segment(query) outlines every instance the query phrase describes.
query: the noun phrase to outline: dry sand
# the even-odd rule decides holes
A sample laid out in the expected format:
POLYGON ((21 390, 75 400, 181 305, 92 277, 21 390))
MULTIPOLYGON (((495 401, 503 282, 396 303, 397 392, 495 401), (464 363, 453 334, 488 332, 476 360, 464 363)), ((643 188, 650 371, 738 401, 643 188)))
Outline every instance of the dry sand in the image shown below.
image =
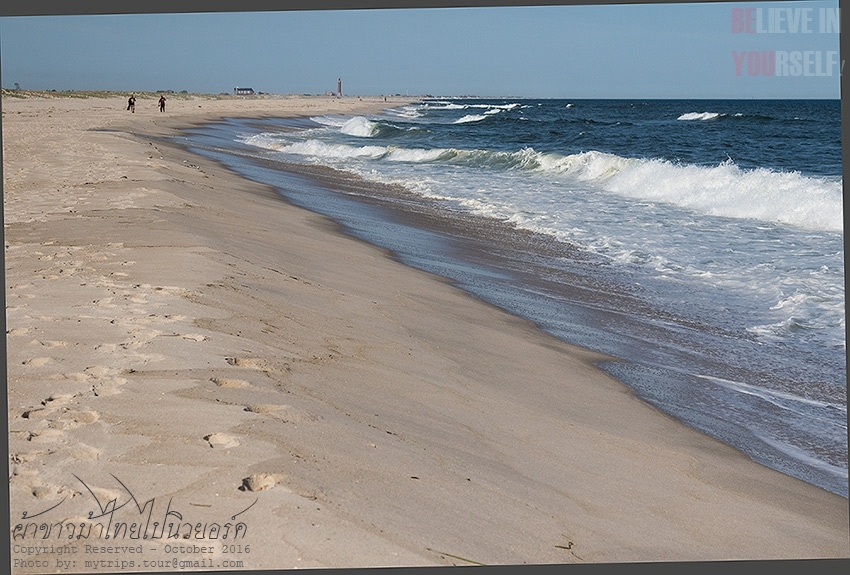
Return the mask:
POLYGON ((649 407, 592 365, 597 356, 542 334, 527 323, 476 300, 438 278, 400 265, 381 250, 340 234, 329 220, 288 205, 267 187, 245 181, 213 163, 149 136, 173 133, 173 128, 226 115, 294 115, 378 110, 402 101, 327 97, 229 98, 171 97, 163 114, 152 95, 140 95, 134 115, 126 111, 125 97, 65 97, 2 98, 12 573, 147 570, 165 565, 204 568, 284 568, 597 562, 601 563, 850 557, 849 500, 766 468, 649 407))

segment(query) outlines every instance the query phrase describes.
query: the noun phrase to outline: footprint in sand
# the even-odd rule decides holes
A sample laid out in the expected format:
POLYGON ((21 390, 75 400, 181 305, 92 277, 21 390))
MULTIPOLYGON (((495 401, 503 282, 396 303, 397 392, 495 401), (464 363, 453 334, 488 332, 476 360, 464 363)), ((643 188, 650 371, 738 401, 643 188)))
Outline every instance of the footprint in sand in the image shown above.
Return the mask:
POLYGON ((54 407, 66 404, 79 395, 80 394, 67 393, 62 394, 53 394, 41 402, 41 405, 54 407))
POLYGON ((269 489, 281 482, 283 478, 280 474, 266 473, 257 473, 243 479, 242 485, 238 488, 242 491, 250 491, 254 492, 269 489))
POLYGON ((32 328, 12 328, 14 329, 9 329, 7 332, 8 335, 17 336, 23 335, 32 331, 34 329, 32 328))
POLYGON ((57 340, 49 341, 43 341, 36 339, 30 341, 30 345, 38 345, 46 347, 54 347, 52 348, 61 347, 67 347, 69 344, 65 341, 55 341, 57 340))
POLYGON ((39 367, 43 366, 53 361, 51 357, 37 357, 22 361, 22 364, 30 366, 39 367))
POLYGON ((70 429, 91 424, 97 421, 100 415, 99 412, 90 410, 84 410, 62 409, 61 419, 66 423, 66 429, 70 429))
POLYGON ((108 343, 110 344, 99 344, 94 347, 94 350, 101 353, 110 354, 115 353, 119 348, 119 344, 108 343))
POLYGON ((38 498, 44 498, 50 495, 49 489, 44 489, 45 486, 39 477, 39 471, 30 469, 18 469, 13 470, 9 478, 9 487, 22 487, 28 489, 32 495, 38 498))
POLYGON ((99 459, 102 452, 102 450, 79 442, 76 446, 69 450, 69 454, 74 461, 89 460, 95 460, 99 459))
POLYGON ((85 368, 83 371, 86 375, 92 378, 102 380, 116 375, 120 373, 118 369, 100 365, 94 365, 85 368))
POLYGON ((128 381, 124 378, 118 377, 98 377, 86 372, 71 372, 60 375, 62 379, 78 382, 95 382, 92 389, 111 388, 118 387, 123 385, 128 381))
POLYGON ((223 433, 214 433, 206 436, 204 438, 209 444, 211 448, 223 448, 225 449, 235 447, 240 445, 239 441, 233 436, 223 433))
POLYGON ((116 395, 121 393, 120 386, 124 384, 128 380, 121 378, 116 378, 116 379, 106 382, 97 383, 92 386, 90 392, 93 395, 97 397, 104 396, 109 396, 116 395))
POLYGON ((34 443, 54 443, 60 441, 65 437, 65 433, 63 431, 54 429, 47 429, 37 432, 31 432, 27 440, 34 443))
POLYGON ((121 373, 127 373, 127 371, 122 372, 117 369, 98 365, 86 367, 83 372, 75 372, 62 374, 62 378, 78 382, 93 382, 90 392, 97 396, 102 395, 111 395, 120 393, 119 387, 127 383, 127 379, 122 377, 116 377, 121 373))
POLYGON ((70 429, 94 423, 99 419, 100 414, 96 411, 61 407, 82 394, 55 394, 41 401, 42 407, 35 407, 21 412, 21 418, 32 421, 49 420, 55 429, 70 429))
POLYGON ((244 411, 261 414, 271 414, 282 409, 288 406, 283 405, 264 404, 259 404, 255 405, 250 405, 245 407, 244 411))
POLYGON ((55 492, 50 486, 44 485, 39 485, 32 487, 32 495, 38 499, 42 499, 46 498, 55 493, 55 492))
POLYGON ((38 499, 57 498, 71 491, 71 496, 73 497, 73 491, 69 490, 66 486, 46 483, 36 478, 34 482, 31 485, 31 494, 38 499))
POLYGON ((285 373, 290 371, 288 364, 278 365, 272 363, 266 359, 253 357, 248 358, 226 357, 225 359, 227 363, 233 366, 255 369, 265 372, 285 373))
POLYGON ((281 420, 286 423, 302 423, 319 421, 321 417, 301 409, 295 408, 290 405, 268 404, 255 404, 244 407, 244 411, 260 414, 264 414, 281 420))
POLYGON ((51 452, 40 450, 36 450, 24 453, 13 453, 9 455, 10 463, 17 465, 28 463, 42 457, 51 452))
POLYGON ((226 378, 218 378, 214 377, 209 380, 218 386, 224 388, 242 388, 247 387, 251 384, 247 381, 242 379, 226 378))
POLYGON ((22 418, 30 420, 42 420, 48 418, 46 417, 55 411, 51 409, 47 409, 43 408, 35 408, 24 411, 21 415, 22 418))
POLYGON ((181 334, 182 339, 190 340, 198 342, 205 341, 209 338, 201 334, 181 334))
POLYGON ((264 360, 257 358, 245 358, 227 357, 225 359, 228 364, 239 367, 243 367, 261 369, 266 362, 264 360))

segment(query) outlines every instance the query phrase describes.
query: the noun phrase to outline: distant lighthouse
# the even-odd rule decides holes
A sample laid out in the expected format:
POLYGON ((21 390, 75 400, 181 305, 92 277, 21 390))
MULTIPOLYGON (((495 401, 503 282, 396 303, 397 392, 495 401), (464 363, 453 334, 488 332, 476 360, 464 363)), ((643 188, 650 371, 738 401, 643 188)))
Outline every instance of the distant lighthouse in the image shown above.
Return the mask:
POLYGON ((339 79, 338 80, 337 87, 337 91, 338 97, 340 97, 341 99, 342 94, 342 90, 341 86, 342 86, 341 82, 341 78, 339 79))

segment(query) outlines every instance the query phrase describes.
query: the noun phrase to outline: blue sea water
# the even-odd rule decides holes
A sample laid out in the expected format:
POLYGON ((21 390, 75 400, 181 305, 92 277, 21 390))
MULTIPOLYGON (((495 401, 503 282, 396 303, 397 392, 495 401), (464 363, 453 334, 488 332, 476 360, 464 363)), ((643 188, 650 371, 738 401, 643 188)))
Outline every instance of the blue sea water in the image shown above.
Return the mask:
POLYGON ((543 331, 622 360, 599 364, 643 399, 684 422, 735 447, 758 462, 848 497, 848 452, 840 101, 427 99, 375 115, 301 118, 230 119, 188 131, 182 143, 250 178, 276 186, 289 201, 335 218, 352 234, 393 251, 401 261, 450 278, 475 296, 535 322, 543 331), (353 175, 344 186, 310 174, 311 166, 327 166, 353 175))

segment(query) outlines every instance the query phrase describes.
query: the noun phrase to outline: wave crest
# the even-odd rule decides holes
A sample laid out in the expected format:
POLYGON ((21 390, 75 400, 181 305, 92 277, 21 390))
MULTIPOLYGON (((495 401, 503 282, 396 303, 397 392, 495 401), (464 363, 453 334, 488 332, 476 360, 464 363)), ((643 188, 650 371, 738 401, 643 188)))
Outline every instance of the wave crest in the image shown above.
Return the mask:
MULTIPOLYGON (((623 157, 599 151, 591 151, 568 155, 539 152, 529 147, 514 152, 444 148, 408 148, 393 146, 358 146, 340 143, 330 144, 313 139, 295 143, 284 143, 267 136, 251 138, 247 143, 284 153, 309 156, 322 160, 360 159, 367 161, 444 164, 500 171, 518 170, 535 173, 543 177, 562 178, 577 185, 594 187, 606 192, 636 199, 668 203, 707 215, 751 219, 793 225, 802 228, 841 232, 843 228, 842 178, 805 176, 797 172, 778 172, 764 168, 744 171, 730 160, 715 166, 677 164, 666 160, 623 157)), ((378 129, 378 123, 358 118, 347 129, 356 135, 371 134, 378 129)))
POLYGON ((714 112, 691 112, 680 115, 676 120, 687 121, 701 121, 714 120, 727 114, 723 114, 714 112))
POLYGON ((344 134, 361 137, 373 137, 378 134, 380 127, 379 123, 360 116, 355 116, 341 125, 340 130, 344 134))

